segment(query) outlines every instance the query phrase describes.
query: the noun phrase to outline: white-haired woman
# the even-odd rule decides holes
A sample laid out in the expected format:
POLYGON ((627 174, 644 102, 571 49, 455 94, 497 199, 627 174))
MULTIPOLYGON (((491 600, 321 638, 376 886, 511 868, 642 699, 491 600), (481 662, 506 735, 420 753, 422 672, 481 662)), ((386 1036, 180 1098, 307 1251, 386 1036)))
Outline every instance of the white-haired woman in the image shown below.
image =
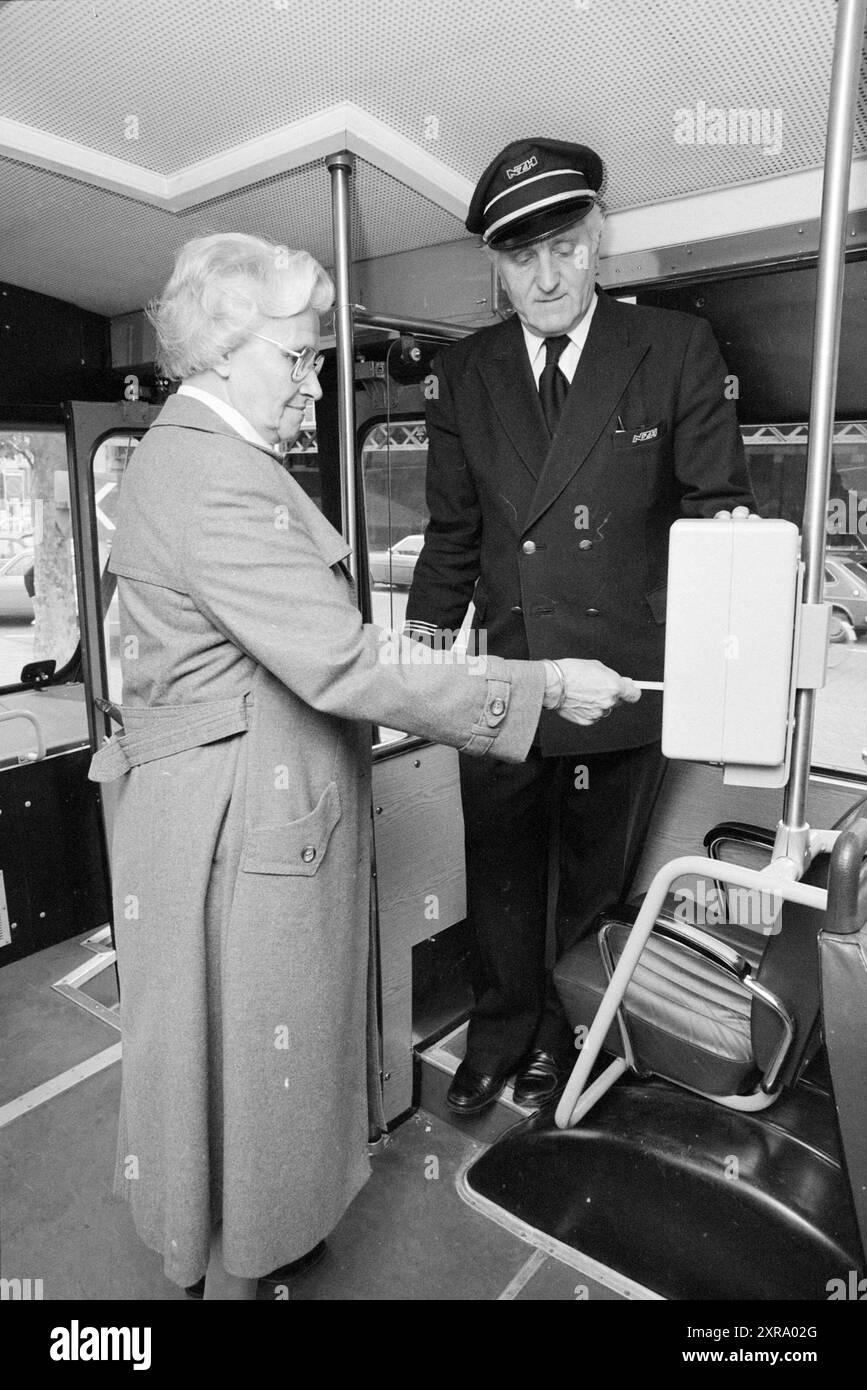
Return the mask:
POLYGON ((334 1226, 368 1175, 365 1043, 369 881, 369 720, 479 753, 519 761, 528 750, 543 702, 574 720, 592 723, 620 699, 638 699, 637 688, 597 662, 412 664, 404 640, 362 624, 343 565, 349 547, 282 467, 274 449, 297 438, 307 400, 320 398, 318 316, 332 301, 332 283, 312 257, 242 235, 216 235, 187 244, 154 315, 164 370, 183 381, 133 456, 125 474, 110 567, 119 578, 124 728, 93 759, 95 780, 120 779, 113 842, 114 907, 121 983, 124 1054, 117 1179, 143 1241, 162 1255, 167 1277, 186 1288, 205 1276, 204 1298, 255 1298, 257 1278, 309 1254, 334 1226))

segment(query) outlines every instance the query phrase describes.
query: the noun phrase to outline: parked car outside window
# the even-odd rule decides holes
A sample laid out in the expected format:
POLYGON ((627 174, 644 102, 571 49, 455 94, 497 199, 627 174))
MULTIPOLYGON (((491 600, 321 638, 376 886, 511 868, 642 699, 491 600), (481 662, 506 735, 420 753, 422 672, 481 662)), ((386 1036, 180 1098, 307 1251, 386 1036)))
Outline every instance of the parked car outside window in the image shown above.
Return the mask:
POLYGON ((21 532, 0 531, 0 561, 5 561, 16 555, 26 551, 32 555, 34 544, 34 538, 32 530, 25 533, 21 532))
POLYGON ((386 551, 371 551, 368 556, 371 585, 381 584, 396 588, 411 586, 416 563, 423 546, 424 538, 420 533, 405 537, 386 551))
POLYGON ((823 598, 832 605, 831 641, 846 641, 867 631, 867 564, 850 557, 836 557, 826 552, 823 598))
POLYGON ((29 550, 23 550, 0 563, 0 619, 14 619, 30 622, 34 616, 32 593, 28 586, 28 578, 33 574, 33 553, 29 550))

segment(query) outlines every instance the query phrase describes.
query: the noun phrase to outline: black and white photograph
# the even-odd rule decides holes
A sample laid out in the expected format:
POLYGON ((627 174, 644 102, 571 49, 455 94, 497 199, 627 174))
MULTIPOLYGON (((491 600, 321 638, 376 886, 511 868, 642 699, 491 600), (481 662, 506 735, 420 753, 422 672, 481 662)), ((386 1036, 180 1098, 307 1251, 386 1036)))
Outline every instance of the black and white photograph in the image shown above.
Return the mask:
MULTIPOLYGON (((841 1368, 856 1349, 857 1315, 824 1307, 867 1295, 867 0, 63 0, 0 2, 0 1300, 26 1367, 47 1374, 215 1369, 248 1315, 165 1312, 171 1302, 573 1302, 579 1337, 628 1372, 731 1363, 841 1368)), ((256 1322, 261 1356, 299 1326, 291 1308, 256 1322)))

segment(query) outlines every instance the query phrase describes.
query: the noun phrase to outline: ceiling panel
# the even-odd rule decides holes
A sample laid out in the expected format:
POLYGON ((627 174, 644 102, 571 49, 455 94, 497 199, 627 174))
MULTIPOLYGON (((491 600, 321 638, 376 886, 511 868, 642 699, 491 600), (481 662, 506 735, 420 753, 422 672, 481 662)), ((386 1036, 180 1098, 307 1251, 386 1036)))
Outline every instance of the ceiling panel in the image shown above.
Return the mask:
MULTIPOLYGON (((472 181, 504 142, 530 133, 584 141, 600 150, 609 169, 603 193, 613 211, 816 167, 821 163, 835 8, 831 0, 567 0, 321 0, 311 7, 290 0, 145 0, 46 0, 0 7, 0 115, 165 175, 348 100, 472 181), (754 144, 681 143, 674 136, 683 113, 715 108, 765 111, 768 138, 754 144)), ((0 162, 0 278, 114 314, 139 306, 164 281, 175 248, 192 233, 218 229, 248 230, 307 246, 322 259, 330 260, 328 179, 320 161, 179 213, 160 211, 125 197, 6 159, 0 162)), ((363 159, 354 179, 356 257, 369 257, 464 236, 459 220, 363 159)), ((867 152, 867 104, 861 91, 856 149, 867 152)))
MULTIPOLYGON (((282 244, 308 249, 327 266, 331 261, 330 177, 320 161, 176 214, 65 177, 0 158, 0 279, 76 303, 95 312, 114 315, 142 307, 167 281, 177 249, 191 237, 217 231, 247 231, 282 244)), ((359 260, 415 246, 431 245, 467 236, 462 223, 366 162, 358 159, 352 184, 353 258, 359 260)))

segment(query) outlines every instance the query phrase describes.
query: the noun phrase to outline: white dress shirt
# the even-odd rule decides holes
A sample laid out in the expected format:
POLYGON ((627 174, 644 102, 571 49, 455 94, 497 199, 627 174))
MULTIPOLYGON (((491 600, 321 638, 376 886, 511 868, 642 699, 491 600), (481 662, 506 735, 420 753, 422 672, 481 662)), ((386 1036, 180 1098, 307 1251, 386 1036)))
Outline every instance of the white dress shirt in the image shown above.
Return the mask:
POLYGON ((215 395, 203 389, 184 383, 178 389, 177 395, 191 396, 207 406, 217 414, 246 441, 263 448, 275 455, 281 447, 267 442, 241 413, 215 395))
MULTIPOLYGON (((568 335, 570 342, 561 355, 558 362, 559 369, 571 383, 587 338, 590 326, 597 305, 597 296, 595 294, 593 300, 584 316, 568 335)), ((539 336, 522 323, 522 329, 530 362, 537 388, 545 365, 545 337, 539 336)))

